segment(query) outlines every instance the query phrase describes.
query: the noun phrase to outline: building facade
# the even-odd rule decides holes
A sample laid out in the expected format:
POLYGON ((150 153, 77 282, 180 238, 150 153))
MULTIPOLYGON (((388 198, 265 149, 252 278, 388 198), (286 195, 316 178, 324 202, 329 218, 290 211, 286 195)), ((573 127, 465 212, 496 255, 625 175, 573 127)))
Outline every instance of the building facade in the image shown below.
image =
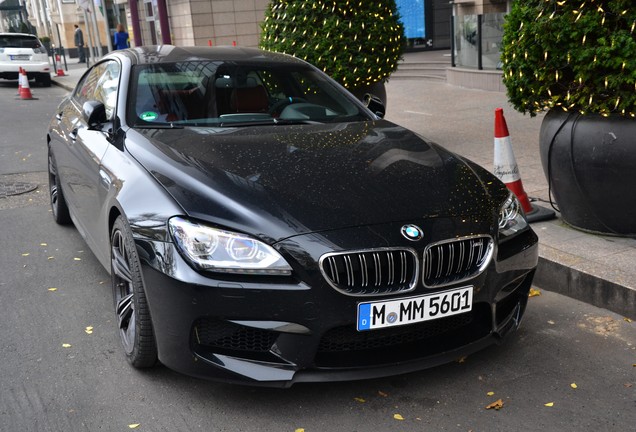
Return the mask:
MULTIPOLYGON (((74 25, 78 24, 83 31, 92 55, 98 57, 112 49, 112 39, 117 25, 122 24, 129 34, 131 46, 155 44, 196 45, 201 46, 234 45, 252 47, 259 46, 260 28, 269 0, 0 0, 0 31, 18 31, 22 22, 26 21, 39 36, 48 36, 55 47, 63 47, 72 58, 78 56, 73 41, 74 25)), ((453 49, 453 66, 496 71, 499 67, 499 51, 504 17, 509 7, 510 0, 395 0, 406 31, 408 50, 453 49)))

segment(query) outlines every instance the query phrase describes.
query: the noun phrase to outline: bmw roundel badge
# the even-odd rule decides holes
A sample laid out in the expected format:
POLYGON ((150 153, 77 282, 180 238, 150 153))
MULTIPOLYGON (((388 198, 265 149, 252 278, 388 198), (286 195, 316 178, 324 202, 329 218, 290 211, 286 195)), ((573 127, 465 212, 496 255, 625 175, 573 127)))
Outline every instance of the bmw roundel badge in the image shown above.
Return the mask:
POLYGON ((415 225, 409 224, 410 225, 405 225, 401 228, 401 232, 403 236, 407 239, 411 241, 418 241, 422 239, 423 237, 423 233, 421 229, 415 225))

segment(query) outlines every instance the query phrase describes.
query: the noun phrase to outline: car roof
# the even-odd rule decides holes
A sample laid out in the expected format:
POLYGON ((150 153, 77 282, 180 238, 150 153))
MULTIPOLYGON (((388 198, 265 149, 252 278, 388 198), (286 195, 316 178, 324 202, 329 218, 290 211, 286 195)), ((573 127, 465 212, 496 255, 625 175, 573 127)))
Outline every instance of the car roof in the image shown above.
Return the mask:
POLYGON ((274 62, 279 63, 289 63, 299 65, 304 65, 308 64, 301 60, 289 55, 261 50, 256 48, 252 48, 228 46, 208 47, 195 46, 187 47, 179 47, 171 45, 156 45, 152 46, 144 46, 115 51, 108 56, 123 56, 128 58, 134 64, 138 65, 160 63, 169 63, 185 61, 208 61, 212 60, 233 61, 246 61, 258 63, 270 63, 274 62))
POLYGON ((4 32, 0 32, 0 36, 15 36, 28 37, 37 38, 37 36, 32 34, 24 33, 16 33, 4 32))

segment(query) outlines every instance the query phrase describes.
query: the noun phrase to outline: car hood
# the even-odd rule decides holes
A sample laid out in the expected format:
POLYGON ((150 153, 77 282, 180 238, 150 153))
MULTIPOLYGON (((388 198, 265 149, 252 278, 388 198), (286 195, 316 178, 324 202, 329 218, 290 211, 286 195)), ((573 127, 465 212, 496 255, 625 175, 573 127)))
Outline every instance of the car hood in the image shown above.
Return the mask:
POLYGON ((188 215, 236 230, 247 232, 273 242, 299 234, 327 230, 403 221, 417 222, 427 218, 477 216, 491 220, 493 216, 493 204, 485 185, 496 180, 491 176, 477 175, 474 167, 455 155, 390 122, 382 120, 339 124, 217 128, 152 129, 129 129, 126 140, 127 150, 161 183, 188 215))

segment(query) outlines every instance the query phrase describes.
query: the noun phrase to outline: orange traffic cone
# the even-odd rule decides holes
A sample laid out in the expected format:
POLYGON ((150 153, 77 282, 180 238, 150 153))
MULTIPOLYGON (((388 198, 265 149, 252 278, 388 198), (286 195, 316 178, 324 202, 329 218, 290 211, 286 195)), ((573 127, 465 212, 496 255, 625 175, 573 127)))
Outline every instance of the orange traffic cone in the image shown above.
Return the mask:
POLYGON ((57 69, 56 76, 60 77, 61 76, 65 76, 64 70, 62 68, 61 63, 61 59, 59 54, 56 54, 55 56, 57 67, 57 69))
POLYGON ((506 122, 504 117, 502 108, 495 109, 495 118, 494 143, 495 147, 494 164, 494 173, 518 198, 529 222, 533 222, 551 219, 555 217, 555 211, 531 204, 525 191, 524 190, 516 160, 514 154, 506 122))
POLYGON ((22 85, 20 89, 20 99, 25 100, 32 100, 34 99, 31 92, 27 75, 25 70, 22 70, 21 76, 23 81, 22 85))
POLYGON ((23 79, 22 73, 23 71, 22 67, 19 67, 18 80, 18 89, 17 96, 19 96, 21 95, 21 91, 23 79))

